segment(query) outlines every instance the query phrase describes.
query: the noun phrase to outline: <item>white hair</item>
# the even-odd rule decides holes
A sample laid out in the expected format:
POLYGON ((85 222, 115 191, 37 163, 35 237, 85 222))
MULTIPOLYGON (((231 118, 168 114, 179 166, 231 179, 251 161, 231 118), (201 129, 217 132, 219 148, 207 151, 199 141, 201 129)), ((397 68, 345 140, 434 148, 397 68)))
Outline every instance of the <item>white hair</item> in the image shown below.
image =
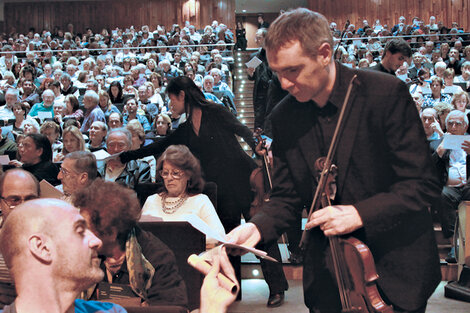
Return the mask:
POLYGON ((203 79, 204 82, 207 80, 213 81, 211 82, 214 83, 214 79, 213 76, 209 75, 206 75, 203 79))
POLYGON ((42 97, 43 99, 46 94, 46 96, 48 95, 53 96, 55 99, 55 95, 54 93, 51 89, 47 89, 42 93, 42 97))
POLYGON ((447 67, 446 63, 442 61, 438 61, 440 62, 436 62, 435 66, 435 70, 436 69, 440 68, 445 70, 447 67))
POLYGON ((92 99, 97 105, 99 102, 99 97, 97 93, 95 91, 91 90, 87 90, 84 95, 84 98, 88 98, 92 99))

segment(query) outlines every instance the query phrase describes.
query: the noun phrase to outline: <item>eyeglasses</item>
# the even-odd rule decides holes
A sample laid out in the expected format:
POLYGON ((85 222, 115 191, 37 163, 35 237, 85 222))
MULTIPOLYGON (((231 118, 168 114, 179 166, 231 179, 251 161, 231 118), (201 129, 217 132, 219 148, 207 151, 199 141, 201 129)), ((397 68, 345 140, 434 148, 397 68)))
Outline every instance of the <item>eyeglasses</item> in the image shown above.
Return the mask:
POLYGON ((160 170, 159 173, 162 178, 167 178, 170 174, 174 179, 178 179, 182 178, 185 173, 184 171, 175 170, 171 171, 165 170, 160 170))
POLYGON ((59 171, 61 173, 65 176, 67 176, 71 174, 77 174, 76 172, 68 170, 62 167, 61 167, 59 171))
POLYGON ((12 196, 4 197, 0 196, 0 200, 1 199, 8 205, 10 209, 12 209, 18 205, 26 201, 27 201, 39 198, 35 195, 27 195, 29 196, 22 197, 16 196, 12 196))

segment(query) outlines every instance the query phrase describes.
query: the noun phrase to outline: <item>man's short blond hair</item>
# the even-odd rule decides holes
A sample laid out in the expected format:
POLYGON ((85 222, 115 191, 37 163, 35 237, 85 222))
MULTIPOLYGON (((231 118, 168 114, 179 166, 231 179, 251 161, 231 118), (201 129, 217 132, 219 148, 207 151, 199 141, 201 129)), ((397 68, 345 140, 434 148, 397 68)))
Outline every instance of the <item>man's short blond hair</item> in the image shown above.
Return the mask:
POLYGON ((333 38, 327 20, 322 14, 303 8, 299 8, 287 12, 281 15, 270 25, 265 41, 265 50, 276 51, 288 43, 298 40, 305 54, 311 56, 317 56, 319 47, 324 43, 328 43, 333 51, 333 38))

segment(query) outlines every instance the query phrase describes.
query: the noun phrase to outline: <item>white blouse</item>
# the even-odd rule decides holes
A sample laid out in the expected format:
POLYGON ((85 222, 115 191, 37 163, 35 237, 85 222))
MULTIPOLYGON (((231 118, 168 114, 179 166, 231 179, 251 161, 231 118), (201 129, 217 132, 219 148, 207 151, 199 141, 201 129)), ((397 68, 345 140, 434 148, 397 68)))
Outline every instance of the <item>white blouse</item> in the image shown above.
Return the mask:
MULTIPOLYGON (((165 221, 186 221, 185 216, 194 214, 202 220, 214 231, 223 237, 225 234, 224 228, 210 199, 204 194, 199 194, 188 197, 181 207, 178 208, 174 213, 170 214, 164 212, 161 204, 162 198, 158 193, 148 197, 142 209, 142 215, 146 215, 161 218, 165 221)), ((210 238, 206 238, 206 244, 216 244, 217 240, 210 238)), ((178 198, 171 197, 167 197, 167 201, 174 201, 178 198)))

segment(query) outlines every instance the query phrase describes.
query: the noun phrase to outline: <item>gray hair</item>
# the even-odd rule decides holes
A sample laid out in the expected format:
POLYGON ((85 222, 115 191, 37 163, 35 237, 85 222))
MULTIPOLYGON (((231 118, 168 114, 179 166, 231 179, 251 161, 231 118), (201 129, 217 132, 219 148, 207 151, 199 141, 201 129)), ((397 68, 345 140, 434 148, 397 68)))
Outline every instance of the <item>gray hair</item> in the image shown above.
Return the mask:
POLYGON ((55 99, 55 95, 54 92, 50 89, 46 89, 41 96, 43 99, 45 95, 49 95, 54 97, 55 99))
POLYGON ((88 151, 75 151, 68 153, 65 157, 65 159, 75 160, 75 170, 80 173, 86 172, 88 176, 88 181, 94 180, 97 176, 97 165, 96 158, 94 154, 88 151))
MULTIPOLYGON (((446 63, 441 61, 437 62, 436 61, 435 68, 436 69, 441 68, 445 70, 447 67, 446 63)), ((469 63, 470 65, 470 62, 469 63)))
POLYGON ((214 83, 214 79, 213 76, 210 75, 206 75, 203 80, 204 81, 209 80, 213 83, 214 83))
POLYGON ((104 122, 100 121, 95 121, 91 124, 96 124, 100 126, 102 130, 106 131, 106 132, 108 131, 108 127, 104 122))
POLYGON ((98 104, 99 102, 99 97, 97 93, 95 91, 91 90, 87 90, 84 95, 84 99, 87 98, 89 98, 93 100, 95 104, 98 104))
POLYGON ((66 81, 67 79, 70 83, 71 81, 72 80, 70 75, 67 73, 63 73, 60 78, 60 80, 66 79, 66 81))
POLYGON ((469 121, 466 114, 464 112, 457 110, 453 110, 447 115, 446 120, 446 126, 447 124, 449 119, 452 117, 462 118, 466 126, 470 125, 469 124, 469 121))
POLYGON ((19 95, 19 91, 17 89, 13 88, 10 88, 6 91, 5 96, 8 94, 11 94, 16 96, 18 99, 19 95))
POLYGON ((127 129, 123 127, 122 128, 118 128, 112 129, 108 132, 106 139, 107 142, 109 138, 112 134, 118 133, 122 134, 126 137, 128 146, 130 148, 132 145, 132 136, 131 132, 127 129))

